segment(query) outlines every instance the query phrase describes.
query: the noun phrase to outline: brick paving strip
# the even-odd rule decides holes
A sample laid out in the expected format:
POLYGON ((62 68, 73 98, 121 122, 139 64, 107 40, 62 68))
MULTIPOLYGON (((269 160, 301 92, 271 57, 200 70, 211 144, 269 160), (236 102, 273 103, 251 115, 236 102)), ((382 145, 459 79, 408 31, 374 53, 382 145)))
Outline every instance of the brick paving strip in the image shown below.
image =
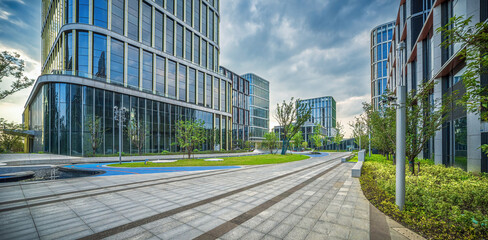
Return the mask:
POLYGON ((244 187, 228 192, 221 194, 205 199, 183 206, 173 209, 154 215, 137 220, 121 225, 99 232, 80 238, 81 239, 99 239, 108 237, 149 223, 183 212, 226 197, 251 189, 262 185, 268 183, 284 178, 288 176, 296 174, 312 168, 319 167, 323 165, 333 165, 334 168, 341 164, 339 163, 334 165, 331 162, 340 158, 341 157, 336 157, 324 162, 323 162, 291 172, 269 179, 244 187))
POLYGON ((163 184, 171 183, 181 181, 189 180, 199 178, 225 174, 229 173, 233 173, 237 171, 247 170, 256 168, 261 167, 265 167, 269 165, 259 165, 261 166, 256 166, 237 169, 238 170, 230 170, 221 172, 213 173, 204 172, 179 176, 142 181, 131 183, 121 184, 104 187, 81 190, 48 195, 34 197, 0 202, 0 206, 5 205, 12 204, 20 202, 24 202, 26 205, 15 206, 13 207, 0 208, 0 212, 4 212, 29 207, 31 207, 49 204, 64 201, 95 196, 105 194, 107 194, 135 189, 142 187, 148 187, 163 184), (104 190, 103 192, 98 192, 79 196, 67 197, 59 199, 29 204, 28 201, 37 200, 47 198, 51 198, 65 195, 70 194, 74 194, 83 193, 91 191, 99 191, 104 190), (136 186, 121 189, 109 190, 106 189, 128 186, 132 185, 138 185, 136 186), (151 184, 139 185, 137 184, 146 183, 149 182, 151 184), (182 178, 184 179, 170 180, 175 178, 182 178), (192 177, 186 177, 188 176, 194 176, 192 177))
POLYGON ((339 163, 325 170, 303 182, 293 187, 273 198, 244 213, 234 218, 195 238, 195 239, 199 240, 216 239, 238 226, 259 214, 292 194, 306 186, 337 167, 342 163, 339 163))

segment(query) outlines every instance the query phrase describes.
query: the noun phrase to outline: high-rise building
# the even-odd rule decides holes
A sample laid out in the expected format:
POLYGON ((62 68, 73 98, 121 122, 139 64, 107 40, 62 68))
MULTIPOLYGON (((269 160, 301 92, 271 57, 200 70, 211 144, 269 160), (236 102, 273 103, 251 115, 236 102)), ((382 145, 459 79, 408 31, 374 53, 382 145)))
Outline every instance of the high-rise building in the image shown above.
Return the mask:
POLYGON ((371 44, 370 48, 371 58, 371 103, 374 109, 378 109, 379 105, 380 96, 386 93, 387 85, 387 72, 388 74, 387 59, 388 53, 391 45, 391 41, 393 33, 393 29, 395 25, 395 21, 380 25, 374 28, 371 32, 371 44))
MULTIPOLYGON (((398 85, 402 79, 408 91, 417 90, 422 83, 434 82, 435 86, 429 97, 430 101, 442 101, 447 97, 452 97, 456 92, 460 94, 466 91, 461 77, 466 67, 466 61, 457 55, 464 48, 458 44, 444 48, 440 45, 444 38, 443 34, 435 30, 446 25, 453 16, 471 17, 471 26, 488 19, 488 4, 482 0, 458 0, 454 1, 414 0, 401 1, 392 39, 392 46, 388 55, 388 88, 396 91, 398 85), (401 51, 398 47, 400 42, 404 43, 405 48, 401 51)), ((488 160, 485 154, 481 153, 479 146, 488 143, 488 129, 481 121, 478 115, 468 112, 462 107, 456 105, 448 115, 442 127, 428 143, 419 157, 433 159, 436 164, 459 167, 465 170, 479 172, 479 171, 488 172, 488 160)), ((487 82, 488 75, 482 75, 478 78, 483 85, 487 82)), ((425 109, 430 109, 428 105, 425 109)))
POLYGON ((226 68, 221 66, 220 69, 220 73, 224 75, 232 81, 232 144, 233 148, 245 148, 244 143, 249 140, 249 93, 250 85, 248 80, 242 77, 226 68))
POLYGON ((269 132, 269 81, 266 80, 252 73, 242 75, 243 78, 248 80, 250 84, 249 108, 250 112, 250 130, 249 137, 250 141, 257 142, 261 142, 264 138, 264 134, 269 132))
POLYGON ((335 135, 336 119, 336 103, 333 97, 329 96, 320 97, 316 98, 302 100, 298 103, 307 107, 311 108, 311 116, 308 122, 314 125, 320 124, 325 130, 325 135, 328 137, 332 137, 335 135))
POLYGON ((127 109, 122 134, 122 151, 126 153, 153 153, 165 150, 177 151, 175 127, 176 121, 194 119, 202 120, 210 138, 199 149, 226 149, 230 147, 230 139, 226 136, 232 124, 231 105, 232 81, 218 73, 219 59, 219 29, 220 17, 218 0, 114 0, 110 1, 102 0, 42 0, 42 41, 41 48, 42 75, 38 78, 25 106, 24 124, 36 133, 28 140, 30 152, 42 151, 56 154, 73 155, 112 154, 119 151, 119 124, 114 118, 114 107, 127 109), (101 135, 101 143, 93 151, 92 140, 95 135, 101 135))

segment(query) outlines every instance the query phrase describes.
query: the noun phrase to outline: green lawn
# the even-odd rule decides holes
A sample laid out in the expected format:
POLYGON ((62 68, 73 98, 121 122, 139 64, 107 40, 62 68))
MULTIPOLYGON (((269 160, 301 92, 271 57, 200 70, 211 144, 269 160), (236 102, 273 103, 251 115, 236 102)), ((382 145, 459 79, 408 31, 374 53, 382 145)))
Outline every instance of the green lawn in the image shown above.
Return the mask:
POLYGON ((148 162, 146 166, 143 162, 128 163, 116 164, 112 164, 108 166, 117 167, 169 167, 192 166, 224 166, 247 165, 251 165, 274 164, 283 163, 287 162, 298 161, 310 158, 309 156, 295 154, 291 155, 273 155, 269 154, 267 155, 257 155, 249 156, 235 157, 221 158, 225 161, 204 161, 204 159, 189 159, 179 160, 175 162, 165 163, 156 163, 148 162))

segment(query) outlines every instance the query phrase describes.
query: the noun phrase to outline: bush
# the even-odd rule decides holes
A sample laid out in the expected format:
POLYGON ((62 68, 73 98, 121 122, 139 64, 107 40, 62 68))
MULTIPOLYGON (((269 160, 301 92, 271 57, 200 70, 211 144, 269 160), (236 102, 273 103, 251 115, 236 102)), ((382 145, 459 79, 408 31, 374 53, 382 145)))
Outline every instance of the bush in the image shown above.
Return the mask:
POLYGON ((488 179, 486 175, 477 176, 457 168, 440 165, 433 165, 431 161, 422 160, 421 171, 416 177, 406 170, 406 190, 404 211, 400 212, 395 204, 395 166, 380 155, 374 155, 370 158, 366 157, 360 180, 363 192, 373 205, 396 220, 405 224, 415 231, 429 238, 436 239, 488 239, 488 198, 486 194, 488 190, 488 179))

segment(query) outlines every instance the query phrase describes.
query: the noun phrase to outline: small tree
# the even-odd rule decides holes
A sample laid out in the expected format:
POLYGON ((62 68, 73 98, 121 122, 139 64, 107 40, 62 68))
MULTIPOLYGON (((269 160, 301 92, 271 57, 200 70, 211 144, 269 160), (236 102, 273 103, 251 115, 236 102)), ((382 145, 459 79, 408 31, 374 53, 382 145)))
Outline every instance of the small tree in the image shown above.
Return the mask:
POLYGON ((176 124, 176 137, 178 144, 182 149, 186 149, 188 155, 188 159, 190 159, 192 154, 193 150, 205 141, 207 137, 206 136, 204 127, 204 122, 200 120, 194 121, 195 120, 187 121, 180 120, 176 124))
POLYGON ((301 145, 305 150, 308 146, 308 142, 304 141, 304 143, 303 141, 301 145))
POLYGON ((367 103, 363 103, 363 108, 366 114, 366 121, 369 128, 371 132, 371 145, 376 149, 385 154, 388 161, 390 154, 395 154, 396 144, 396 110, 394 105, 383 105, 380 110, 374 111, 371 105, 367 103))
POLYGON ((318 149, 319 148, 323 146, 323 142, 322 141, 324 137, 323 133, 322 132, 322 127, 320 124, 316 124, 313 129, 313 135, 311 136, 312 142, 314 146, 314 148, 318 149))
POLYGON ((30 79, 25 76, 24 75, 25 68, 25 64, 24 60, 20 59, 20 55, 17 53, 10 53, 6 51, 0 52, 0 84, 5 77, 13 77, 14 81, 11 84, 10 89, 4 90, 0 90, 0 100, 1 100, 14 93, 30 86, 34 83, 35 79, 30 79))
POLYGON ((22 124, 17 124, 13 122, 9 122, 2 118, 0 118, 0 152, 18 152, 23 150, 23 140, 22 142, 23 137, 19 134, 12 134, 5 131, 19 130, 22 130, 22 124))
POLYGON ((288 103, 283 100, 281 106, 278 102, 274 117, 277 121, 280 127, 282 127, 282 132, 283 142, 281 155, 285 155, 287 150, 289 146, 289 142, 300 129, 303 124, 310 118, 311 112, 311 108, 304 104, 300 104, 300 100, 292 101, 295 99, 292 97, 288 103))
POLYGON ((358 148, 362 149, 366 148, 367 144, 367 123, 364 116, 360 115, 359 117, 355 117, 353 122, 350 122, 349 125, 352 128, 353 132, 352 131, 354 139, 355 137, 355 143, 360 147, 358 148))
POLYGON ((269 149, 269 150, 271 154, 274 154, 277 153, 272 151, 277 148, 279 139, 278 139, 277 135, 273 132, 269 132, 264 134, 264 138, 263 143, 264 148, 269 149))
MULTIPOLYGON (((444 26, 440 27, 435 31, 442 33, 444 40, 441 45, 446 48, 453 47, 456 43, 465 47, 457 54, 466 62, 466 68, 462 76, 462 80, 465 86, 466 90, 462 98, 458 102, 466 107, 467 111, 478 114, 481 120, 485 122, 488 121, 488 85, 482 84, 479 78, 482 74, 488 74, 488 23, 482 22, 475 24, 471 24, 472 16, 465 18, 461 16, 455 16, 444 26)), ((484 144, 480 147, 484 153, 488 155, 488 144, 484 144)))
POLYGON ((293 142, 294 147, 299 148, 301 147, 301 144, 304 140, 303 135, 301 131, 298 131, 293 137, 291 141, 293 142))
POLYGON ((335 129, 336 131, 333 141, 336 143, 336 146, 338 152, 340 149, 340 143, 342 142, 344 135, 342 131, 343 131, 343 128, 339 121, 338 123, 337 121, 335 129))
POLYGON ((92 154, 94 155, 96 154, 96 150, 100 147, 103 141, 103 137, 104 135, 105 129, 103 129, 103 124, 101 118, 102 117, 96 116, 95 115, 94 120, 92 118, 88 119, 86 125, 90 134, 90 142, 92 150, 92 154))

